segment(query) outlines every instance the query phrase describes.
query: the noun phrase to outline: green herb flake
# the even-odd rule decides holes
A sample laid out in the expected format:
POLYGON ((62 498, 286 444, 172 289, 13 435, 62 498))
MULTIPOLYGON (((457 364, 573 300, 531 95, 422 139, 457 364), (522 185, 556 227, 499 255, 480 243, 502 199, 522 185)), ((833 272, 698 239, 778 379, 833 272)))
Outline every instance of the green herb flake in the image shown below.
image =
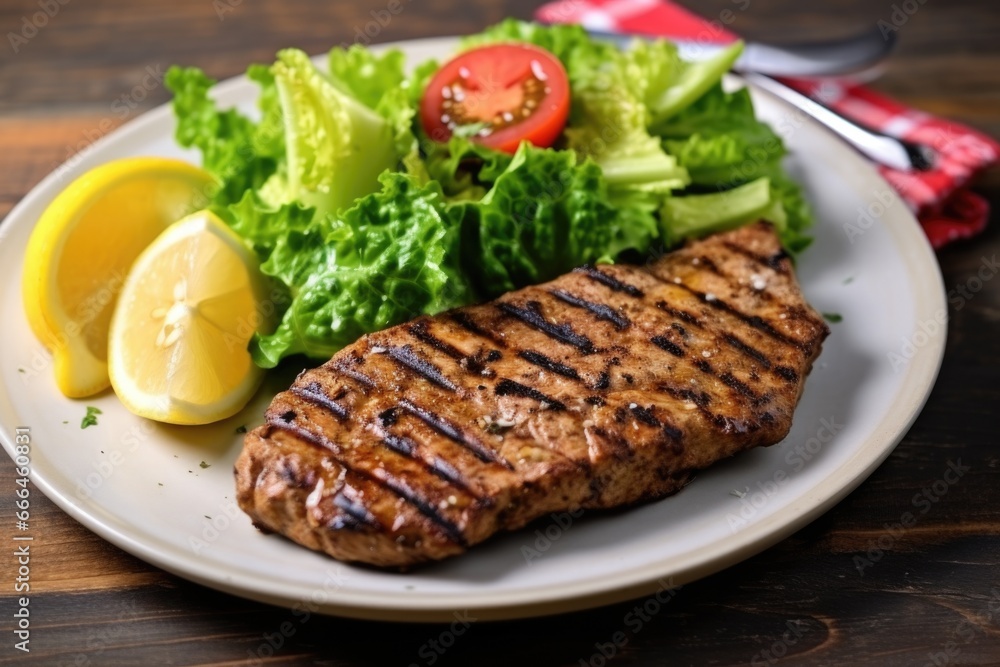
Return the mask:
POLYGON ((828 322, 833 323, 838 323, 843 320, 843 316, 838 313, 827 313, 825 311, 822 315, 828 322))
POLYGON ((81 423, 81 429, 85 429, 89 427, 98 425, 97 415, 103 414, 101 410, 93 406, 87 406, 87 412, 81 423))
POLYGON ((850 284, 854 281, 854 277, 850 276, 844 280, 842 284, 846 285, 850 284))
POLYGON ((22 374, 26 374, 27 372, 24 368, 20 367, 18 368, 18 372, 22 374))
POLYGON ((245 434, 247 431, 247 427, 244 425, 239 425, 234 431, 238 434, 245 434))
POLYGON ((210 464, 206 463, 205 461, 201 461, 199 465, 203 469, 210 467, 210 464))

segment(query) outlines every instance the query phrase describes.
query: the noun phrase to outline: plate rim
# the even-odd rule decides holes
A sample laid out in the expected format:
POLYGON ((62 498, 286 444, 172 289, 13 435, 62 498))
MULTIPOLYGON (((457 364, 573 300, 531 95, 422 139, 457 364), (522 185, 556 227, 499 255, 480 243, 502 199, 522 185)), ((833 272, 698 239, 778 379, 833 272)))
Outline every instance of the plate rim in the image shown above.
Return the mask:
MULTIPOLYGON (((455 610, 468 610, 482 620, 516 619, 580 610, 636 598, 663 588, 663 579, 669 575, 669 585, 680 586, 725 569, 763 551, 815 520, 859 486, 891 453, 915 421, 929 397, 942 364, 947 334, 935 337, 908 363, 892 410, 887 412, 838 472, 788 506, 741 529, 726 548, 718 549, 708 558, 687 557, 684 561, 659 560, 604 576, 591 575, 589 580, 509 592, 422 593, 409 597, 386 592, 358 592, 339 590, 317 609, 318 613, 373 620, 396 621, 450 621, 455 610)), ((199 567, 196 555, 178 559, 172 552, 162 552, 122 532, 86 510, 32 469, 31 482, 62 510, 97 535, 138 558, 182 578, 233 595, 285 607, 303 599, 287 585, 283 595, 271 581, 231 575, 220 578, 199 567)), ((905 257, 914 291, 923 297, 914 301, 914 321, 923 321, 947 310, 945 286, 938 262, 916 219, 909 210, 898 212, 913 224, 885 225, 896 246, 905 257)), ((79 167, 72 156, 43 178, 14 206, 1 224, 24 215, 22 211, 52 198, 63 177, 79 167)), ((101 151, 107 144, 120 142, 122 135, 138 136, 172 115, 169 101, 120 126, 84 149, 88 153, 101 151)), ((846 150, 865 183, 887 189, 891 187, 870 163, 850 151, 831 133, 807 117, 804 121, 846 150)), ((427 48, 446 50, 456 44, 460 36, 423 38, 373 45, 374 50, 427 48)), ((214 93, 220 98, 247 84, 245 73, 219 82, 214 93)), ((765 97, 780 108, 795 111, 789 104, 744 81, 754 94, 765 97)), ((6 425, 0 421, 0 438, 7 453, 13 457, 13 438, 6 425)))

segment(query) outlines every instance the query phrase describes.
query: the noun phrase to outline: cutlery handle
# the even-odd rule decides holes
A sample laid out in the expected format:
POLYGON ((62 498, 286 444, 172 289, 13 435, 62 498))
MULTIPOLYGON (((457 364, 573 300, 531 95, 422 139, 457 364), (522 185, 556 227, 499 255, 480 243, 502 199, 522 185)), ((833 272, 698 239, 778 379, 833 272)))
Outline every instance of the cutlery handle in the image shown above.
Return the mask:
POLYGON ((832 131, 860 152, 876 162, 902 171, 917 170, 924 171, 930 169, 934 162, 934 151, 926 146, 899 139, 867 129, 844 117, 797 91, 770 77, 752 72, 739 72, 744 79, 767 91, 808 114, 815 120, 832 131))

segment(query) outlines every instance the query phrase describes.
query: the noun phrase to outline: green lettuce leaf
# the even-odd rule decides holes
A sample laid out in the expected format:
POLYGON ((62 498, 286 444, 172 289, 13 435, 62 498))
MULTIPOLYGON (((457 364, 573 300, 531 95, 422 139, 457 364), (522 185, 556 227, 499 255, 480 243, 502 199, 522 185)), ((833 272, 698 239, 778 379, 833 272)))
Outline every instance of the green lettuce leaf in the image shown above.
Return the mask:
POLYGON ((655 63, 655 58, 651 58, 646 61, 657 75, 646 77, 649 82, 644 91, 644 99, 654 123, 661 122, 670 118, 688 107, 717 84, 733 65, 743 51, 743 42, 737 41, 710 58, 694 62, 677 59, 669 68, 671 76, 666 76, 666 66, 655 63))
POLYGON ((782 140, 767 124, 757 120, 749 93, 745 88, 726 94, 718 84, 693 105, 670 120, 659 125, 656 129, 664 139, 664 145, 688 171, 694 184, 717 186, 723 184, 738 185, 771 173, 786 153, 782 140))
POLYGON ((397 49, 390 49, 379 55, 360 45, 355 44, 348 48, 333 48, 328 55, 328 65, 331 82, 341 90, 371 109, 376 109, 387 96, 391 96, 392 91, 401 87, 406 79, 404 54, 397 49))
MULTIPOLYGON (((471 289, 458 267, 460 230, 459 220, 451 214, 436 183, 418 187, 407 175, 388 172, 381 177, 382 190, 364 197, 339 217, 318 215, 306 228, 288 232, 277 244, 261 270, 287 285, 294 299, 274 333, 255 337, 250 346, 255 363, 266 368, 274 367, 283 357, 296 353, 323 359, 365 334, 405 321, 421 313, 433 313, 471 301, 471 289)), ((287 215, 292 209, 278 209, 287 215)))
POLYGON ((328 66, 332 83, 351 96, 383 117, 389 124, 393 136, 395 155, 406 156, 416 150, 416 138, 413 131, 413 121, 419 100, 413 100, 410 88, 415 82, 405 74, 405 55, 397 49, 390 49, 379 55, 362 46, 356 44, 347 49, 335 48, 328 53, 328 66))
POLYGON ((806 232, 812 221, 811 210, 799 186, 776 166, 767 175, 734 188, 706 194, 692 194, 665 199, 660 211, 661 233, 665 246, 669 247, 688 239, 728 230, 762 219, 773 223, 784 248, 794 253, 803 251, 812 241, 806 232))
POLYGON ((395 168, 401 156, 397 153, 393 129, 384 117, 354 98, 346 84, 338 84, 330 77, 318 71, 304 52, 294 49, 287 49, 278 53, 277 60, 271 68, 284 116, 286 140, 286 169, 276 175, 278 182, 265 189, 265 196, 276 204, 298 201, 330 213, 350 207, 359 198, 378 189, 378 176, 387 169, 395 168))
MULTIPOLYGON (((481 155, 478 172, 466 174, 484 194, 478 198, 447 198, 438 180, 423 183, 409 173, 389 172, 381 176, 382 190, 360 199, 354 207, 337 216, 289 205, 267 210, 258 200, 248 199, 230 208, 231 217, 254 221, 250 228, 236 226, 244 237, 271 248, 261 269, 286 287, 293 300, 274 334, 257 336, 251 347, 256 364, 270 368, 292 353, 324 358, 363 335, 414 317, 489 298, 525 285, 545 281, 584 263, 611 260, 628 251, 645 253, 658 233, 655 211, 645 206, 612 204, 601 169, 589 160, 579 165, 573 152, 536 148, 524 143, 514 157, 469 144, 458 137, 451 142, 456 155, 481 155), (254 207, 254 212, 236 211, 240 206, 254 207), (274 240, 275 230, 289 229, 274 240)), ((443 159, 433 168, 467 170, 461 160, 443 159)))
POLYGON ((660 212, 663 238, 669 247, 685 239, 698 237, 735 228, 758 219, 768 210, 772 203, 769 179, 762 178, 744 185, 721 192, 674 197, 666 200, 660 212))
POLYGON ((784 247, 793 254, 800 253, 812 243, 813 238, 808 232, 814 220, 814 214, 800 184, 789 176, 780 164, 774 164, 767 173, 771 189, 771 197, 773 202, 780 206, 785 220, 778 228, 779 236, 784 247))
POLYGON ((213 211, 235 231, 255 252, 262 262, 267 260, 277 245, 290 233, 303 231, 309 228, 317 216, 315 209, 296 203, 274 206, 264 201, 256 192, 248 190, 238 202, 225 206, 212 206, 213 211))
POLYGON ((461 43, 461 49, 466 50, 486 44, 501 42, 521 42, 536 45, 552 53, 562 62, 572 83, 576 75, 604 60, 618 58, 619 51, 612 43, 592 39, 583 28, 577 25, 562 24, 548 26, 532 22, 527 22, 514 19, 507 19, 499 23, 489 27, 480 33, 465 37, 461 43))
POLYGON ((197 148, 202 154, 202 167, 215 176, 220 185, 213 199, 216 204, 225 205, 240 200, 245 192, 258 189, 276 172, 285 152, 281 113, 273 78, 266 67, 254 65, 248 71, 248 76, 261 86, 258 104, 262 115, 260 122, 254 122, 234 109, 219 110, 209 93, 215 83, 198 68, 170 67, 165 77, 165 83, 174 95, 172 104, 177 123, 175 137, 179 145, 186 148, 197 148))
POLYGON ((513 160, 513 156, 472 142, 466 138, 454 135, 447 144, 432 142, 428 143, 429 151, 425 158, 425 165, 429 177, 440 184, 445 195, 452 201, 478 201, 484 196, 492 183, 507 170, 513 160))
POLYGON ((568 147, 576 151, 581 159, 591 159, 600 167, 611 191, 640 191, 668 196, 671 191, 685 187, 690 181, 687 171, 675 158, 665 152, 660 140, 648 133, 645 123, 645 108, 629 94, 626 84, 618 77, 608 77, 606 84, 579 88, 576 94, 573 119, 565 131, 568 147))
POLYGON ((636 205, 616 205, 612 203, 607 183, 600 168, 589 160, 579 164, 573 152, 537 148, 524 143, 504 170, 494 177, 481 171, 476 177, 489 188, 479 201, 455 202, 452 206, 462 210, 467 232, 463 246, 466 271, 471 275, 479 293, 491 297, 522 286, 545 281, 584 263, 613 260, 627 250, 645 252, 659 232, 651 211, 636 205))
MULTIPOLYGON (((734 200, 724 192, 764 178, 769 182, 769 203, 758 215, 776 224, 783 245, 791 252, 798 253, 812 242, 806 230, 812 225, 813 215, 800 186, 788 176, 781 162, 787 152, 781 139, 771 127, 757 119, 749 91, 743 88, 727 94, 720 85, 716 85, 691 106, 668 120, 654 125, 654 131, 664 138, 664 145, 690 173, 692 182, 704 189, 718 190, 716 199, 707 198, 697 207, 699 211, 720 199, 734 200)), ((679 201, 668 207, 673 224, 682 219, 690 202, 679 201)), ((711 229, 711 225, 703 226, 704 218, 700 214, 685 222, 692 229, 711 229)))

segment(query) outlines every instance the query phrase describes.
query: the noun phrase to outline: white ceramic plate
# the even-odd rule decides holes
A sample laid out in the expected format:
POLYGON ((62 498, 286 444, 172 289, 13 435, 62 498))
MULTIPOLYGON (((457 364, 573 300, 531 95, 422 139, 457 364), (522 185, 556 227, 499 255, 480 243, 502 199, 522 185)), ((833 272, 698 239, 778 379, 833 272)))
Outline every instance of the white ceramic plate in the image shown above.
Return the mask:
MULTIPOLYGON (((519 532, 498 536, 463 556, 404 575, 344 565, 273 535, 261 535, 233 505, 232 465, 242 445, 236 427, 257 424, 270 397, 287 379, 276 378, 239 417, 197 429, 159 425, 131 416, 110 393, 84 401, 67 400, 56 390, 46 352, 31 334, 21 306, 20 279, 27 238, 43 209, 67 183, 93 166, 125 156, 154 155, 182 157, 197 163, 198 156, 175 147, 170 108, 160 107, 101 140, 42 181, 0 225, 0 320, 4 325, 0 358, 0 437, 11 454, 15 427, 30 427, 32 479, 42 492, 78 521, 117 546, 161 568, 216 589, 267 602, 354 617, 422 621, 450 619, 455 610, 469 610, 479 618, 510 618, 584 608, 650 593, 667 584, 679 585, 732 565, 772 545, 825 512, 861 482, 885 459, 919 412, 933 384, 944 349, 945 294, 936 261, 915 220, 875 171, 847 147, 791 108, 763 94, 755 94, 760 115, 778 129, 792 150, 791 165, 806 187, 819 215, 814 246, 799 259, 798 273, 806 295, 819 311, 842 313, 808 381, 788 439, 770 448, 753 451, 713 467, 675 497, 627 510, 539 523, 519 532), (87 404, 104 410, 97 427, 80 429, 87 404), (878 219, 870 225, 861 212, 872 211, 878 219)), ((250 110, 257 88, 241 77, 218 86, 220 102, 250 110)), ((440 39, 402 43, 412 62, 451 53, 454 40, 440 39)))

